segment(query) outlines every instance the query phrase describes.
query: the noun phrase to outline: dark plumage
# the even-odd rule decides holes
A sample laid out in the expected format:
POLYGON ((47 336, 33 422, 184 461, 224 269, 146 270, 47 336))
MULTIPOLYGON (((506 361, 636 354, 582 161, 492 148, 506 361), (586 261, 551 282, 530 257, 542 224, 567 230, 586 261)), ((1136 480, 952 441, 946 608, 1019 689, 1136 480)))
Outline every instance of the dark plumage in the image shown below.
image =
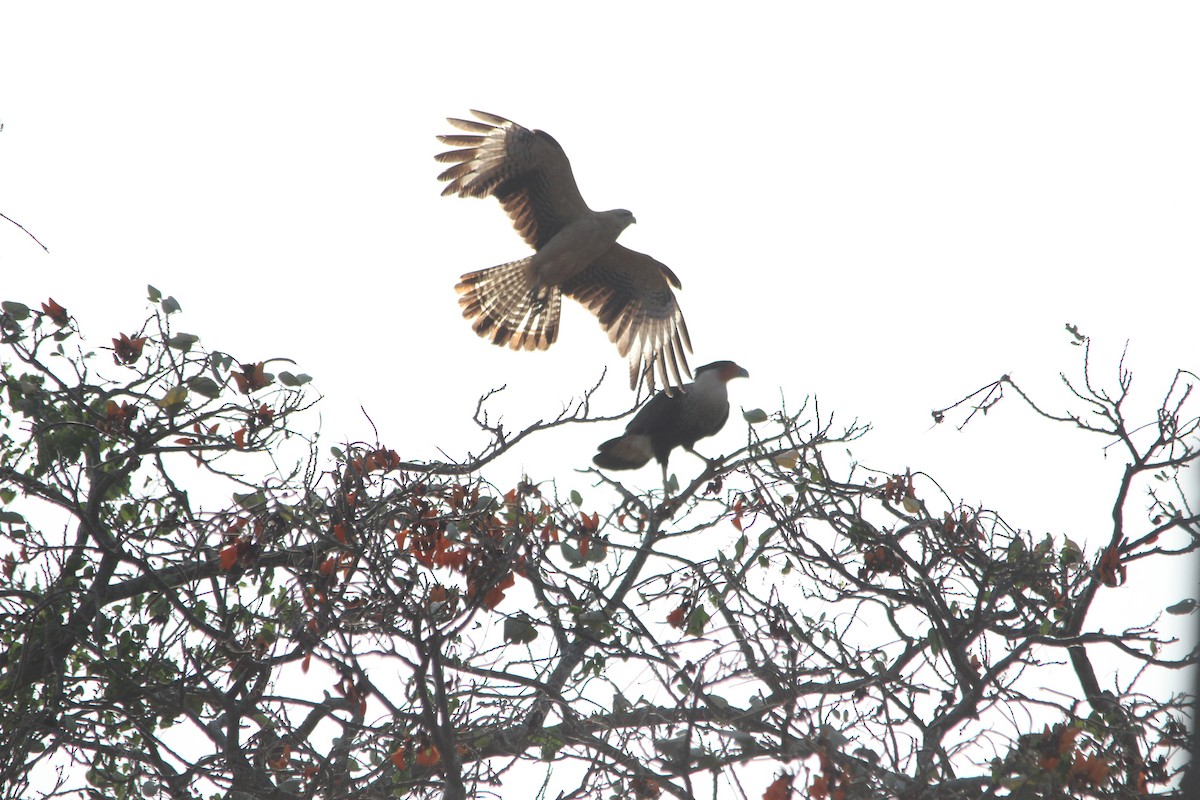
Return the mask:
POLYGON ((695 381, 670 395, 663 391, 652 397, 627 426, 625 433, 600 445, 593 461, 597 466, 607 469, 634 469, 642 467, 653 457, 661 464, 665 484, 669 455, 674 448, 681 447, 699 456, 693 448, 697 441, 713 435, 722 429, 730 415, 726 382, 736 377, 748 377, 748 371, 731 361, 718 361, 695 369, 695 381))

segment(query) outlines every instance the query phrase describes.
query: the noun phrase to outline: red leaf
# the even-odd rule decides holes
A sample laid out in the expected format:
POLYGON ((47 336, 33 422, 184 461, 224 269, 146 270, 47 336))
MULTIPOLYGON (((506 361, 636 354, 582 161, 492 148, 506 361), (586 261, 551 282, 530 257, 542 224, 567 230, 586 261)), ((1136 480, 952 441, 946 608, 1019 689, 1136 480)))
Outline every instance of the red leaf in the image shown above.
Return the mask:
POLYGON ((269 762, 270 767, 275 770, 281 770, 285 769, 290 761, 291 750, 291 746, 285 744, 279 757, 271 760, 269 762))
POLYGON ((483 604, 487 609, 495 609, 503 600, 505 596, 504 590, 498 587, 494 587, 485 594, 483 604))
POLYGON ((431 767, 440 762, 440 753, 436 746, 430 745, 429 747, 419 752, 416 757, 416 764, 421 767, 426 768, 431 767))
POLYGON ((130 338, 127 334, 120 334, 120 338, 112 340, 114 347, 114 362, 120 365, 131 365, 139 359, 144 345, 147 341, 145 337, 130 338))
POLYGON ((1115 587, 1123 584, 1126 579, 1126 567, 1121 564, 1119 546, 1115 544, 1105 550, 1101 557, 1097 568, 1102 582, 1108 586, 1115 587))
POLYGON ((239 391, 244 394, 249 394, 270 384, 272 380, 267 377, 264 371, 264 362, 259 362, 255 364, 240 364, 241 372, 233 372, 232 374, 239 391))
POLYGON ((219 555, 220 566, 223 571, 229 571, 237 561, 239 554, 239 542, 235 542, 222 549, 219 555))
POLYGON ((783 773, 773 782, 768 787, 763 796, 763 800, 787 800, 791 795, 792 791, 791 787, 792 775, 788 773, 783 773))
POLYGON ((679 629, 683 628, 686 620, 687 608, 688 603, 684 603, 670 612, 667 618, 667 622, 673 627, 679 629))
POLYGON ((42 304, 42 310, 55 324, 61 327, 69 323, 69 316, 65 308, 59 305, 53 298, 49 298, 48 302, 42 304))

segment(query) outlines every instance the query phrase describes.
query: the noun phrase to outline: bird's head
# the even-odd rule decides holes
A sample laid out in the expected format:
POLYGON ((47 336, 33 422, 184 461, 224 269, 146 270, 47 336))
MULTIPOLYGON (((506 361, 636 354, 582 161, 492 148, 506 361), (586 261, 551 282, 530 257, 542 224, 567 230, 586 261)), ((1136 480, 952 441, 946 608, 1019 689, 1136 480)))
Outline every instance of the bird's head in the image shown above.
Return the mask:
POLYGON ((735 378, 749 378, 748 371, 732 361, 722 360, 703 365, 695 370, 695 374, 698 380, 702 374, 710 372, 718 379, 726 383, 735 378))
POLYGON ((626 227, 637 222, 633 214, 629 210, 623 209, 616 209, 609 212, 616 220, 620 222, 622 228, 626 227))

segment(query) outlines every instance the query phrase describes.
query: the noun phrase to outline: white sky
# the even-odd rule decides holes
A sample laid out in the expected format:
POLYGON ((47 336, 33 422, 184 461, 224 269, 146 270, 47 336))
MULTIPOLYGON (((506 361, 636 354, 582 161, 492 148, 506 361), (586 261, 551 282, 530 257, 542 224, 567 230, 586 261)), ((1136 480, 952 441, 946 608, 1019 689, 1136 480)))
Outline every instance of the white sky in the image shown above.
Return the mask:
MULTIPOLYGON (((640 220, 620 240, 669 264, 685 283, 680 297, 695 347, 693 365, 731 357, 752 373, 733 387, 734 405, 771 409, 814 392, 825 410, 877 425, 854 454, 872 467, 930 471, 953 496, 998 508, 1015 525, 1103 542, 1119 454, 1103 458, 1100 441, 1059 431, 1008 403, 965 431, 931 427, 929 413, 1006 372, 1055 398, 1057 373, 1078 368, 1063 323, 1073 322, 1096 340, 1097 375, 1111 383, 1126 338, 1139 408, 1149 414, 1177 366, 1200 369, 1196 346, 1200 200, 1200 7, 1193 2, 821 3, 716 5, 612 1, 586 6, 566 3, 334 4, 4 3, 0 10, 0 208, 48 244, 47 255, 14 227, 0 223, 0 297, 35 304, 53 295, 100 345, 143 320, 147 282, 178 298, 185 311, 175 325, 246 361, 289 355, 317 380, 327 443, 373 436, 358 406, 370 412, 386 444, 410 459, 459 455, 482 440, 463 431, 479 394, 507 382, 511 390, 494 405, 515 426, 552 413, 610 368, 600 411, 627 408, 626 367, 593 320, 571 305, 558 344, 547 354, 514 354, 485 344, 460 316, 453 287, 460 273, 518 258, 527 251, 495 202, 440 198, 435 134, 450 132, 444 120, 478 107, 551 132, 570 154, 584 196, 594 208, 629 207, 640 220)), ((550 436, 510 467, 586 489, 589 479, 572 474, 620 424, 550 436)), ((705 453, 729 452, 745 437, 737 417, 705 453)), ((1137 574, 1134 588, 1106 592, 1118 604, 1163 576, 1137 574)), ((632 482, 655 486, 658 469, 649 467, 632 482)), ((699 466, 682 454, 673 465, 683 474, 699 466)))

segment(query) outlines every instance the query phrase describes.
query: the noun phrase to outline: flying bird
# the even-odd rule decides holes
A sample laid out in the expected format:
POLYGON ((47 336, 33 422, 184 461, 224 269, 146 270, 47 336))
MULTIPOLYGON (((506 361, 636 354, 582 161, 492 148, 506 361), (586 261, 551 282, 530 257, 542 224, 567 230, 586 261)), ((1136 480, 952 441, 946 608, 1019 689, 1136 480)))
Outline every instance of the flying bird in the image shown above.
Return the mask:
POLYGON ((595 315, 622 357, 629 356, 631 389, 644 379, 652 393, 657 377, 668 390, 690 375, 684 350, 692 350, 686 325, 672 288, 682 288, 676 274, 655 259, 617 244, 615 239, 636 219, 628 210, 593 211, 581 196, 565 151, 548 133, 523 127, 503 117, 472 110, 479 121, 450 118, 448 123, 468 133, 438 136, 441 143, 458 148, 436 156, 437 161, 454 164, 439 175, 439 180, 449 182, 441 194, 468 197, 496 196, 524 241, 536 251, 532 256, 463 275, 457 287, 464 316, 480 336, 515 350, 544 350, 557 340, 562 295, 571 296, 595 315))
POLYGON ((697 441, 715 434, 723 428, 729 416, 727 382, 735 378, 749 376, 748 371, 731 361, 717 361, 695 369, 695 381, 682 387, 682 391, 669 395, 663 391, 652 397, 627 425, 625 433, 600 445, 593 461, 597 466, 607 469, 634 469, 643 467, 653 456, 662 466, 664 485, 667 481, 667 465, 670 453, 675 447, 681 447, 708 461, 693 449, 697 441))

